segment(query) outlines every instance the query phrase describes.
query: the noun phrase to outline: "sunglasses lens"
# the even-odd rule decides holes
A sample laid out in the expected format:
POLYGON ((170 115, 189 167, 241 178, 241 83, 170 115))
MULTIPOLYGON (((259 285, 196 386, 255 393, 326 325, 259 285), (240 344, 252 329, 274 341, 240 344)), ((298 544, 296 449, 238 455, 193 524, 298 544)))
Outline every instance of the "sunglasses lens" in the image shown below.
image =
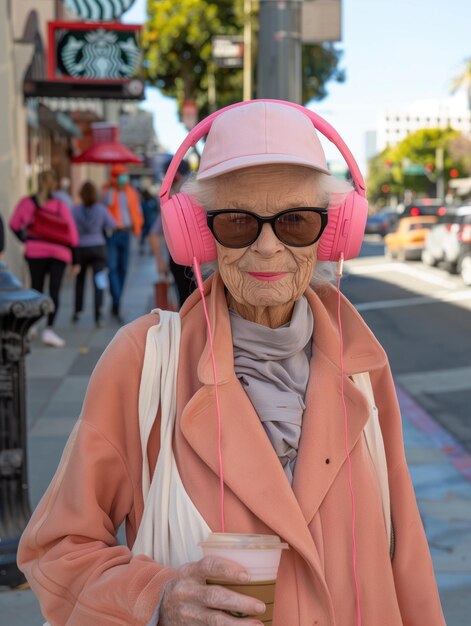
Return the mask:
POLYGON ((281 241, 287 245, 298 246, 304 246, 312 244, 318 237, 322 229, 322 219, 319 213, 312 211, 295 210, 291 212, 285 213, 279 216, 275 222, 275 230, 278 237, 281 241))
POLYGON ((230 247, 244 247, 251 244, 255 240, 258 230, 257 220, 252 216, 247 214, 236 212, 225 212, 215 215, 213 222, 213 228, 215 236, 221 244, 230 247))

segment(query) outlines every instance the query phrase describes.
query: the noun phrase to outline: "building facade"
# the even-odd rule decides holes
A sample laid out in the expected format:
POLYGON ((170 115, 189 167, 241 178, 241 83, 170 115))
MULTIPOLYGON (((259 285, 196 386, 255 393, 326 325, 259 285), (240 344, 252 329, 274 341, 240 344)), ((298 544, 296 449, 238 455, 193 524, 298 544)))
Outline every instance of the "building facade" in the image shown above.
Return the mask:
POLYGON ((377 120, 376 143, 376 152, 378 153, 389 147, 396 145, 408 135, 420 129, 429 128, 446 128, 450 127, 471 137, 471 114, 465 93, 458 93, 456 96, 441 100, 425 100, 415 102, 408 106, 400 108, 392 108, 385 111, 377 120))
MULTIPOLYGON (((87 179, 101 186, 108 174, 107 167, 87 164, 71 165, 71 157, 89 147, 91 140, 91 126, 93 122, 105 120, 119 123, 120 106, 129 99, 134 100, 143 98, 143 83, 139 79, 116 81, 110 88, 110 83, 98 81, 76 83, 51 80, 47 67, 48 23, 55 20, 78 23, 82 18, 67 7, 79 6, 59 0, 0 0, 0 82, 2 89, 0 96, 0 213, 6 226, 16 204, 21 197, 36 190, 38 174, 45 169, 54 168, 59 177, 69 179, 74 200, 82 182, 87 179)), ((6 260, 13 272, 24 280, 25 276, 21 245, 6 228, 6 260)), ((98 4, 102 15, 104 7, 102 0, 93 0, 86 5, 98 4)), ((133 3, 129 0, 119 8, 121 12, 133 3)))

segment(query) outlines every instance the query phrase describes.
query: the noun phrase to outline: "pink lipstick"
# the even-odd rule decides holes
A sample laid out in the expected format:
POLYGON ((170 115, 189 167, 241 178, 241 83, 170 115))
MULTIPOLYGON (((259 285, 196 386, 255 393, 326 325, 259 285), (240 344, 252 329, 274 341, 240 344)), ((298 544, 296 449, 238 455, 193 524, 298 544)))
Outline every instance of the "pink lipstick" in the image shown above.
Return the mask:
POLYGON ((265 281, 275 281, 281 279, 288 274, 285 272, 248 272, 250 276, 258 280, 265 281))

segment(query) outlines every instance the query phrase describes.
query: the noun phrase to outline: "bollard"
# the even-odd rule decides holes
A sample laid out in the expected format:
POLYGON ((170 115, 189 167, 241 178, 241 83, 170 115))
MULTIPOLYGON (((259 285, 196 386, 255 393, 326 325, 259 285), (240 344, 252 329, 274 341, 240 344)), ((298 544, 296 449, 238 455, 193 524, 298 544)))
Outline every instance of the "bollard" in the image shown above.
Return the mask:
POLYGON ((49 297, 33 289, 24 289, 21 282, 10 272, 4 262, 0 262, 0 586, 16 587, 26 580, 16 565, 16 554, 19 540, 31 514, 28 489, 27 470, 27 445, 25 357, 29 350, 28 332, 31 326, 45 315, 53 311, 54 305, 49 297))

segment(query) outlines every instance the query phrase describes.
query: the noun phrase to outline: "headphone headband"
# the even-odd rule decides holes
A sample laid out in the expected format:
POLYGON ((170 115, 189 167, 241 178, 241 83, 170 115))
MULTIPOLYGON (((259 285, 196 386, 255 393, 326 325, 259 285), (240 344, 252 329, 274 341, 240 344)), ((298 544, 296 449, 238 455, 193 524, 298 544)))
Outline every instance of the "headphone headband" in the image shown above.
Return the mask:
POLYGON ((160 196, 162 202, 168 200, 174 178, 180 165, 188 150, 209 133, 214 120, 220 115, 228 110, 254 102, 270 102, 287 105, 299 110, 309 117, 314 126, 321 134, 338 148, 349 168, 355 186, 360 196, 366 197, 366 187, 360 170, 351 152, 336 130, 325 120, 317 114, 303 106, 292 102, 273 99, 259 99, 239 102, 223 108, 209 115, 195 126, 189 133, 175 154, 168 168, 161 185, 160 196))

